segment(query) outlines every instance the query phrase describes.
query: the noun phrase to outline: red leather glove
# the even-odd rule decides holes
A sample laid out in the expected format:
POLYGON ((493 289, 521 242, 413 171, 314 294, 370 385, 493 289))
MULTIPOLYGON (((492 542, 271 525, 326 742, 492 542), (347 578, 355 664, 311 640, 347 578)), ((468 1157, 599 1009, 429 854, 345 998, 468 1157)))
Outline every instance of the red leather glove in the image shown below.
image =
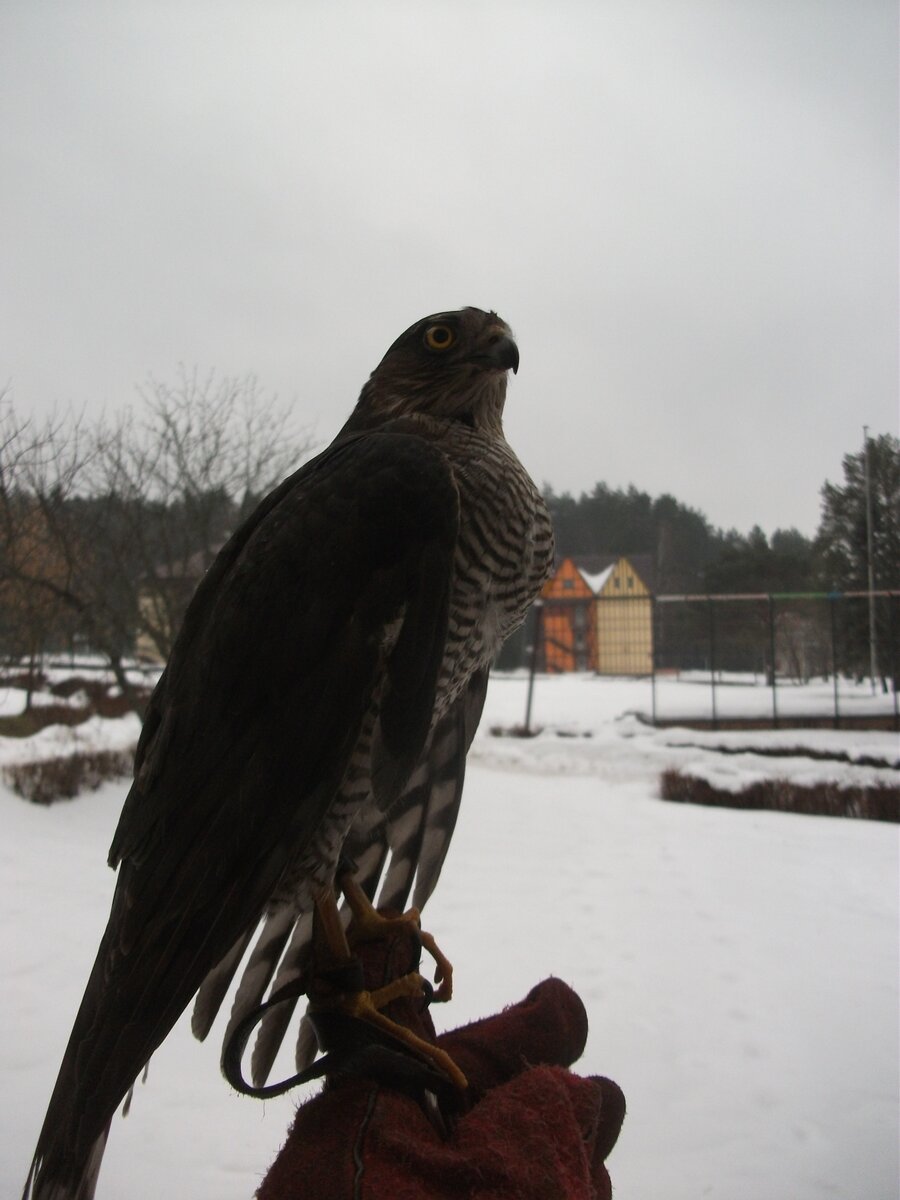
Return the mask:
MULTIPOLYGON (((587 1016, 577 993, 553 977, 537 985, 523 1001, 498 1014, 436 1038, 428 1011, 418 1000, 397 1000, 385 1013, 449 1053, 468 1078, 467 1111, 456 1121, 449 1137, 443 1138, 414 1097, 363 1078, 330 1079, 321 1094, 300 1107, 286 1142, 258 1191, 258 1200, 425 1200, 568 1200, 611 1197, 611 1183, 603 1162, 618 1138, 625 1111, 624 1096, 615 1083, 603 1078, 581 1078, 564 1069, 582 1054, 587 1034, 587 1016)), ((360 951, 368 986, 374 988, 416 967, 418 949, 409 934, 400 932, 386 944, 379 943, 360 951)))

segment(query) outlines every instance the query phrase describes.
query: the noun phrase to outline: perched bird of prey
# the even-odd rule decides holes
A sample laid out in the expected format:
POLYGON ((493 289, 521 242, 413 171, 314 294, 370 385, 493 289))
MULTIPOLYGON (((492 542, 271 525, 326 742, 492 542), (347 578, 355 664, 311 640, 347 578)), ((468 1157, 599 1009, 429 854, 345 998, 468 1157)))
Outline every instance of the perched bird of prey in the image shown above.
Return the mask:
MULTIPOLYGON (((490 664, 505 637, 518 626, 549 573, 553 551, 550 520, 539 493, 505 440, 501 424, 509 369, 517 370, 519 354, 508 327, 495 313, 468 308, 421 319, 396 340, 366 382, 353 413, 332 444, 277 487, 225 545, 199 586, 148 709, 136 756, 135 774, 109 854, 118 875, 111 912, 59 1072, 24 1193, 29 1200, 91 1200, 112 1114, 199 988, 193 1029, 204 1036, 261 921, 261 932, 240 981, 230 1026, 259 1005, 265 993, 301 972, 313 908, 331 888, 341 856, 353 859, 361 889, 384 904, 404 908, 415 878, 414 904, 422 906, 436 882, 455 823, 468 747, 480 717, 490 664)), ((274 1014, 261 1028, 253 1075, 264 1080, 285 1029, 274 1014)))

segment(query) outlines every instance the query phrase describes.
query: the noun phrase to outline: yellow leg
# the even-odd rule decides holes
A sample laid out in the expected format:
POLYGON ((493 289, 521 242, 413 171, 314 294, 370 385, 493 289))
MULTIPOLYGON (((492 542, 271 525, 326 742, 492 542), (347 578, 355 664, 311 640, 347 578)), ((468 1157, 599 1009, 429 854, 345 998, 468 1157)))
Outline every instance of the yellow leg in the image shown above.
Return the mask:
POLYGON ((395 917, 387 917, 377 911, 355 879, 346 873, 337 882, 345 897, 353 915, 351 937, 354 942, 374 940, 381 938, 399 923, 412 924, 417 931, 423 946, 435 962, 434 982, 439 985, 431 998, 436 1002, 445 1002, 451 1000, 453 971, 452 965, 436 944, 434 937, 429 933, 421 930, 419 909, 412 908, 395 917))
MULTIPOLYGON (((397 927, 397 923, 412 924, 437 965, 434 979, 442 984, 432 998, 449 999, 452 988, 452 966, 436 946, 430 934, 421 934, 418 911, 413 909, 393 919, 377 912, 355 880, 346 875, 338 882, 354 917, 350 938, 345 933, 340 917, 334 892, 331 888, 325 889, 314 901, 320 928, 316 937, 316 954, 320 967, 325 959, 331 966, 349 961, 352 956, 350 943, 378 939, 397 927)), ((393 1037, 445 1075, 461 1092, 467 1088, 467 1079, 449 1055, 383 1014, 380 1010, 396 998, 424 996, 424 980, 417 972, 411 972, 374 991, 348 992, 310 1000, 310 1010, 313 1014, 317 1009, 338 1008, 348 1016, 365 1021, 393 1037)))

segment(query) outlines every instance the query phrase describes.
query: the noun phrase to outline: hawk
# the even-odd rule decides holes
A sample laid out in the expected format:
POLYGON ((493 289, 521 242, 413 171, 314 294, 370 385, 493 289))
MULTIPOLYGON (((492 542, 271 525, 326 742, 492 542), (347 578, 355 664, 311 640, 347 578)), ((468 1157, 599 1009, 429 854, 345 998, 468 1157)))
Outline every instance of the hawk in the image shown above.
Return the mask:
MULTIPOLYGON (((440 873, 457 814, 468 748, 481 715, 490 664, 505 637, 518 626, 549 573, 554 548, 550 520, 540 494, 505 439, 501 424, 509 372, 520 360, 510 329, 496 314, 469 307, 420 319, 393 343, 362 389, 356 408, 330 446, 279 485, 232 536, 202 579, 188 609, 168 663, 149 704, 126 799, 108 859, 118 873, 111 912, 59 1072, 23 1195, 30 1200, 91 1200, 113 1113, 195 993, 194 1032, 205 1036, 253 937, 262 928, 238 985, 229 1031, 273 989, 302 972, 314 906, 332 891, 339 860, 353 860, 357 890, 397 908, 425 903, 440 873)), ((265 1080, 287 1022, 274 1011, 262 1024, 253 1063, 254 1078, 265 1080)))

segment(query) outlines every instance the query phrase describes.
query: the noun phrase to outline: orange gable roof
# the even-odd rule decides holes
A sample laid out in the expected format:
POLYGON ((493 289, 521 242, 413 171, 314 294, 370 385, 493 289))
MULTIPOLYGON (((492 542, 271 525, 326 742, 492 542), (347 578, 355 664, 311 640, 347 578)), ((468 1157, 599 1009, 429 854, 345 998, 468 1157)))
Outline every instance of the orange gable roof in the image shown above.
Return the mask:
POLYGON ((589 599, 593 597, 593 591, 578 568, 570 557, 565 557, 554 574, 544 586, 541 595, 545 600, 556 599, 589 599))

